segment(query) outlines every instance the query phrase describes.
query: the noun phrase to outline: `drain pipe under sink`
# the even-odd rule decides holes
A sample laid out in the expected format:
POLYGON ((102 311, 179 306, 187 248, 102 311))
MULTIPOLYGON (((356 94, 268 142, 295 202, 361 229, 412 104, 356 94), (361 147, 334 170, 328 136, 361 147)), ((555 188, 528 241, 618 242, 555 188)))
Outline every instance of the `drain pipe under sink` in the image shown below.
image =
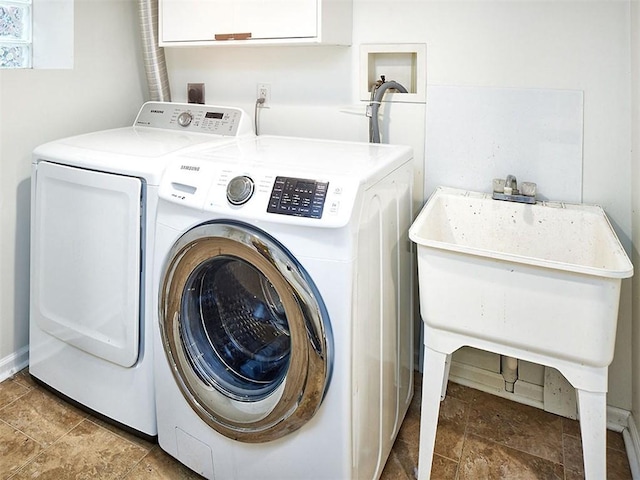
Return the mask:
POLYGON ((505 383, 505 390, 510 393, 514 393, 514 385, 518 378, 518 359, 513 357, 505 356, 501 356, 501 373, 504 379, 505 383))
POLYGON ((164 54, 164 50, 158 46, 158 0, 138 0, 139 22, 143 52, 143 59, 147 78, 150 100, 170 102, 171 98, 170 89, 164 54))

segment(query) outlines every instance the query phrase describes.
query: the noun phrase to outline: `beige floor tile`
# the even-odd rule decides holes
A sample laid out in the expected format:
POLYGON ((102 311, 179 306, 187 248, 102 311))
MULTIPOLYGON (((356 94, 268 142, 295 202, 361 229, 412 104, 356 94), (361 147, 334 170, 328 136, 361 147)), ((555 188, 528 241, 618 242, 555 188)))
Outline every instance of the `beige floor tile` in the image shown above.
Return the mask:
POLYGON ((469 406, 469 404, 456 398, 447 396, 444 401, 441 402, 434 449, 435 453, 453 460, 458 461, 461 455, 465 436, 469 406))
POLYGON ((84 413, 67 403, 59 399, 49 392, 40 388, 36 388, 31 390, 15 402, 0 411, 0 419, 23 432, 45 446, 54 442, 80 423, 86 417, 84 413))
POLYGON ((30 389, 26 386, 15 380, 15 378, 10 378, 1 383, 0 384, 0 410, 19 398, 29 392, 30 389))
POLYGON ((431 480, 455 480, 458 468, 458 462, 442 457, 436 454, 434 455, 432 467, 431 472, 431 480))
POLYGON ((416 385, 414 381, 414 394, 408 409, 407 416, 411 415, 419 417, 420 413, 422 392, 421 387, 421 383, 416 385))
POLYGON ((409 406, 399 433, 399 437, 407 436, 406 441, 416 441, 419 435, 419 425, 421 405, 421 391, 422 381, 421 383, 422 376, 418 373, 414 371, 414 394, 409 406))
POLYGON ((473 401, 478 390, 472 389, 472 388, 449 381, 447 385, 446 397, 452 397, 462 401, 469 402, 469 403, 473 401))
MULTIPOLYGON (((579 477, 583 477, 584 473, 583 454, 582 449, 581 438, 569 435, 563 435, 564 467, 571 472, 571 476, 579 477)), ((626 452, 617 448, 607 448, 607 480, 630 480, 632 477, 626 452)))
POLYGON ((565 470, 565 480, 584 480, 584 475, 581 473, 576 472, 566 469, 565 470))
POLYGON ((632 476, 627 456, 625 452, 617 449, 607 448, 607 480, 631 480, 632 476))
POLYGON ((32 439, 0 420, 0 479, 4 480, 8 478, 39 453, 41 449, 40 445, 32 439))
POLYGON ((420 426, 420 422, 419 413, 412 413, 411 409, 407 414, 399 430, 397 440, 405 442, 409 444, 419 442, 420 426))
MULTIPOLYGON (((606 434, 607 436, 607 447, 623 451, 626 451, 623 437, 621 433, 610 430, 607 430, 606 434)), ((570 419, 564 418, 562 419, 563 425, 563 433, 569 435, 580 437, 581 435, 579 421, 570 419)))
POLYGON ((562 417, 562 424, 563 434, 575 436, 580 437, 580 425, 578 421, 571 419, 562 417))
POLYGON ((135 435, 121 429, 113 424, 89 414, 87 419, 92 422, 131 442, 141 447, 148 451, 152 449, 157 446, 157 443, 141 438, 135 435))
POLYGON ((173 458, 161 450, 159 446, 155 446, 130 472, 123 477, 123 480, 192 480, 201 479, 202 477, 189 469, 173 458))
POLYGON ((28 368, 25 368, 16 374, 14 378, 18 382, 25 386, 30 388, 34 388, 38 386, 36 382, 29 373, 28 368))
POLYGON ((621 432, 615 432, 611 430, 607 430, 607 447, 610 448, 621 451, 626 452, 626 449, 623 436, 621 432))
MULTIPOLYGON (((447 396, 440 405, 439 418, 436 437, 435 448, 435 453, 456 461, 459 459, 462 449, 468 413, 468 403, 460 400, 452 396, 447 396)), ((416 455, 417 460, 417 444, 419 443, 420 429, 420 415, 419 408, 410 408, 398 435, 398 439, 408 445, 415 445, 416 455)), ((420 394, 415 394, 413 403, 420 400, 420 394)))
POLYGON ((405 442, 401 440, 397 440, 392 449, 392 453, 410 478, 412 478, 418 464, 419 447, 419 443, 417 440, 412 442, 405 442))
POLYGON ((467 435, 458 470, 458 480, 477 480, 481 479, 502 480, 563 480, 564 476, 563 466, 537 456, 496 443, 474 435, 467 435))
POLYGON ((409 475, 401 461, 398 457, 396 451, 392 451, 389 457, 381 475, 379 480, 413 480, 413 475, 409 476, 409 475))
POLYGON ((562 464, 562 418, 539 409, 481 392, 477 392, 470 408, 467 432, 472 433, 495 442, 544 458, 554 463, 562 464))
POLYGON ((566 469, 582 474, 583 470, 583 465, 582 446, 580 438, 567 434, 563 434, 563 464, 566 469))
POLYGON ((37 478, 41 480, 87 480, 118 479, 128 472, 147 454, 146 450, 108 431, 89 421, 85 420, 55 443, 39 455, 15 476, 15 480, 21 480, 37 478))
POLYGON ((418 460, 419 433, 420 423, 420 412, 419 407, 415 409, 416 399, 417 396, 419 406, 419 394, 414 394, 414 398, 412 404, 408 410, 392 449, 390 458, 385 466, 383 473, 384 478, 392 478, 389 468, 401 467, 403 472, 410 479, 414 479, 414 473, 418 460))

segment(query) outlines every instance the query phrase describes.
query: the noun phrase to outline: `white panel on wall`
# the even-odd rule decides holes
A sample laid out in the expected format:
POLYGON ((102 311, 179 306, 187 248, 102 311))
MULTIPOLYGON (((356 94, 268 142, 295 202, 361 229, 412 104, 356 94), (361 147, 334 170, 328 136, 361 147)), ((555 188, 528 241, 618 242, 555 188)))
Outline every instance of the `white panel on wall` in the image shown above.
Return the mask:
POLYGON ((74 65, 74 0, 33 0, 34 11, 33 24, 33 68, 54 69, 72 69, 74 65))
POLYGON ((543 200, 556 200, 577 203, 582 202, 583 93, 579 91, 501 88, 430 86, 427 91, 427 123, 425 165, 425 196, 429 196, 435 187, 442 185, 478 191, 491 191, 491 180, 513 174, 519 182, 528 181, 538 183, 538 199, 543 200))

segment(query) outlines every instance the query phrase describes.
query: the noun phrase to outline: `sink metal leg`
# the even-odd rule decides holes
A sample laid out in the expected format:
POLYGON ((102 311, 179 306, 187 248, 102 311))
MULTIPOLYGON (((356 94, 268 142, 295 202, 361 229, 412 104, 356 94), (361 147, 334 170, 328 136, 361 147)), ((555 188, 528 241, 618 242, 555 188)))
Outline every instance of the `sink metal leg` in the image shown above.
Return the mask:
POLYGON ((441 396, 443 392, 443 382, 447 382, 445 376, 448 372, 447 361, 449 355, 435 351, 425 346, 424 355, 423 382, 421 410, 420 436, 418 466, 418 480, 429 480, 431 471, 441 396))
POLYGON ((593 392, 577 389, 578 404, 584 461, 585 480, 599 480, 607 478, 606 475, 606 392, 593 392))

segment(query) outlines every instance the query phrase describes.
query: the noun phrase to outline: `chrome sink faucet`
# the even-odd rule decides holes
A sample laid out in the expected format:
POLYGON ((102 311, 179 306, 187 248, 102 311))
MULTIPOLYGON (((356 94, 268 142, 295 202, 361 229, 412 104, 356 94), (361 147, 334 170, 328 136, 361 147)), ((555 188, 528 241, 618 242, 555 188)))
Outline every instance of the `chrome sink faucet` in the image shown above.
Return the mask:
POLYGON ((514 194, 518 194, 517 184, 517 180, 515 176, 510 174, 506 177, 504 188, 504 193, 509 195, 514 194))
POLYGON ((527 203, 532 204, 536 203, 537 184, 530 182, 523 182, 521 186, 522 191, 518 190, 517 178, 512 174, 508 174, 505 180, 499 179, 493 179, 493 199, 522 203, 527 203))

